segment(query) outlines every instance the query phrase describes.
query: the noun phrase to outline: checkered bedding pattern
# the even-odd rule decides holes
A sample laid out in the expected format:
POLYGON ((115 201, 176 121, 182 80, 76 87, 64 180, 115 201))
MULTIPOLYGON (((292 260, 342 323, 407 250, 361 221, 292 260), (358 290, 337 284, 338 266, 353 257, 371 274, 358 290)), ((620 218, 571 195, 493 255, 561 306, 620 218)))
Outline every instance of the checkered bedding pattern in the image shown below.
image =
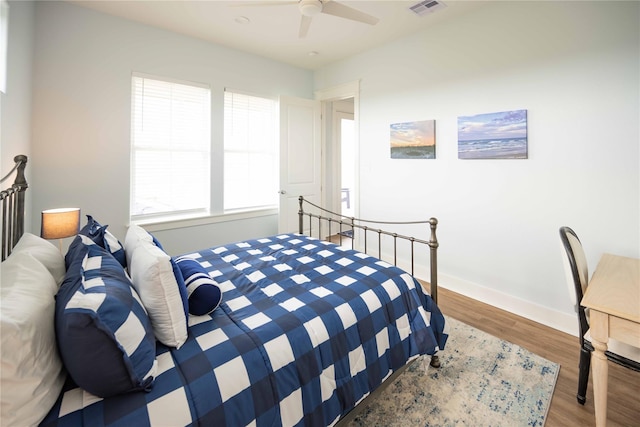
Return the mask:
POLYGON ((71 384, 66 385, 56 404, 42 424, 46 426, 294 426, 326 426, 334 424, 395 371, 420 354, 431 354, 443 349, 447 338, 444 318, 438 308, 412 277, 394 266, 362 253, 302 235, 287 234, 222 246, 187 255, 198 260, 223 289, 223 303, 210 315, 189 317, 189 340, 178 350, 157 344, 157 375, 151 392, 136 392, 104 399, 98 398, 71 384))

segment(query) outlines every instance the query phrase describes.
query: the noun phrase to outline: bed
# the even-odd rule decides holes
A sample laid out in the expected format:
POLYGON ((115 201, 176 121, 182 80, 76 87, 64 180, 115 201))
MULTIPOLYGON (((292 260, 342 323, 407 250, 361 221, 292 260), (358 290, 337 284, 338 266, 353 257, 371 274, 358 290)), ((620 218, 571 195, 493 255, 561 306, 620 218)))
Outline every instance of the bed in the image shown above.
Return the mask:
MULTIPOLYGON (((421 354, 434 355, 444 349, 447 338, 445 320, 436 304, 413 276, 391 263, 352 247, 300 233, 289 233, 226 244, 172 257, 163 252, 161 241, 134 224, 120 240, 90 215, 65 256, 63 274, 50 243, 25 232, 3 263, 3 289, 6 270, 21 269, 23 264, 43 264, 41 275, 49 274, 50 301, 42 301, 37 316, 56 320, 48 342, 38 344, 51 352, 51 338, 60 360, 51 364, 57 353, 45 354, 45 372, 28 379, 33 389, 30 400, 21 406, 29 408, 29 423, 45 426, 172 426, 185 425, 322 426, 335 425, 391 376, 421 354), (105 308, 110 298, 118 301, 105 308)), ((344 236, 343 227, 367 234, 367 228, 350 219, 344 223, 330 219, 321 235, 344 236)), ((303 211, 301 198, 300 230, 311 230, 311 220, 326 221, 325 216, 303 211)), ((426 242, 435 252, 435 221, 431 221, 432 238, 426 242)), ((38 295, 41 300, 43 279, 39 277, 38 295)), ((3 375, 3 389, 12 380, 3 375)), ((373 229, 378 238, 386 232, 373 229)))

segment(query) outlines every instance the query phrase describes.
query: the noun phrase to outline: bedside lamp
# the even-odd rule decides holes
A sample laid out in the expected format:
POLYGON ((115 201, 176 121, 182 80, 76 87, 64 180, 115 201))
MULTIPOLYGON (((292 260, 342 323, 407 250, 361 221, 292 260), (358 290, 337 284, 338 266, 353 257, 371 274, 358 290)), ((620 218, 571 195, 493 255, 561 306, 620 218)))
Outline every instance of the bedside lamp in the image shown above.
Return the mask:
POLYGON ((68 237, 74 236, 79 232, 80 222, 80 208, 60 208, 42 211, 41 237, 45 239, 58 239, 60 251, 62 252, 62 246, 61 239, 68 237))

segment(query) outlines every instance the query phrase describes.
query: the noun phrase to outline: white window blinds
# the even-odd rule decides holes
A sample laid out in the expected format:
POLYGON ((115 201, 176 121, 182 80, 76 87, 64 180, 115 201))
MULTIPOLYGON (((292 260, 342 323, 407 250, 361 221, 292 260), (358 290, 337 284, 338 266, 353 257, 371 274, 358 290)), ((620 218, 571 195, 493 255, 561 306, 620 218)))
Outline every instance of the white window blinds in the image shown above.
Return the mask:
POLYGON ((277 119, 277 100, 235 92, 226 89, 224 99, 224 207, 225 211, 278 205, 278 194, 277 196, 279 174, 278 168, 277 119))
POLYGON ((132 76, 131 183, 131 217, 192 213, 208 213, 210 206, 210 160, 211 135, 210 90, 207 86, 173 81, 137 74, 132 76))

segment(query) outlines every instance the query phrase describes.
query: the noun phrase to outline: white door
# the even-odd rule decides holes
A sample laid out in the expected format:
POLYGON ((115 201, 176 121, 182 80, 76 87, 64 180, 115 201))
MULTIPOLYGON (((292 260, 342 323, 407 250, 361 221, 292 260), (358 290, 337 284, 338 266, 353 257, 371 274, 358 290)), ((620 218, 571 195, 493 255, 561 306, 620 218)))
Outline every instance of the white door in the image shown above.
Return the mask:
POLYGON ((299 206, 298 197, 302 195, 311 202, 320 205, 321 197, 321 105, 319 101, 288 97, 280 97, 280 174, 279 233, 299 232, 298 217, 299 206))

